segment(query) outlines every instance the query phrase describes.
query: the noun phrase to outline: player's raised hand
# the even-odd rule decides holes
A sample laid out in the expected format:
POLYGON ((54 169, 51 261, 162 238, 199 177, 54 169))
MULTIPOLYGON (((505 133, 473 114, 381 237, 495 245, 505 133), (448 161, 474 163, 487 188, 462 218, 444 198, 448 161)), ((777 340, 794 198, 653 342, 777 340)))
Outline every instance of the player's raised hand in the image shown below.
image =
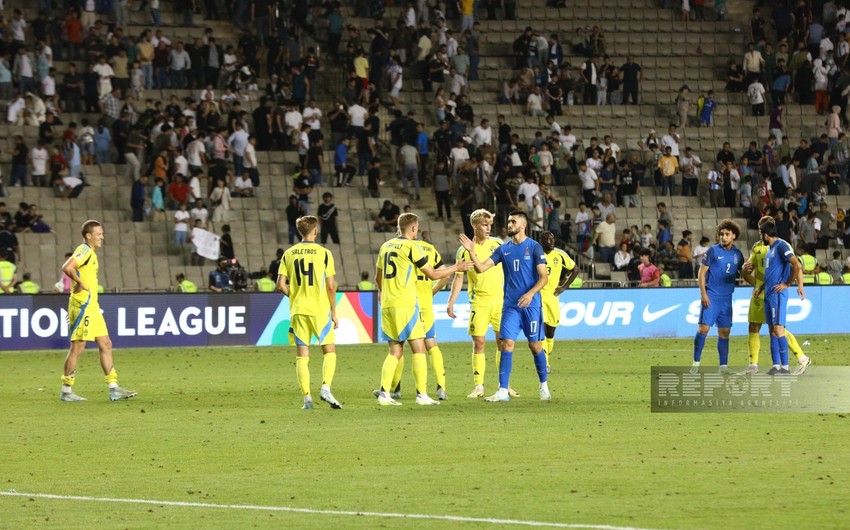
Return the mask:
POLYGON ((473 241, 469 238, 462 232, 459 236, 459 241, 466 251, 472 252, 474 246, 473 241))

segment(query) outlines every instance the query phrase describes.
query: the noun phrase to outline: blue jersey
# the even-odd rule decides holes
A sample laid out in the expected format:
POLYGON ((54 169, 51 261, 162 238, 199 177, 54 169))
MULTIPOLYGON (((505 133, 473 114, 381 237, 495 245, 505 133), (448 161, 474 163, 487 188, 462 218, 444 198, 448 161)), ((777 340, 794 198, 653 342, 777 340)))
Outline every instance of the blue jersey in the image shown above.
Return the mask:
MULTIPOLYGON (((503 303, 504 307, 516 307, 521 296, 528 292, 539 279, 537 265, 541 264, 546 265, 545 254, 541 245, 530 237, 518 245, 510 241, 497 248, 490 257, 496 265, 502 264, 505 280, 505 286, 503 303)), ((531 306, 541 306, 541 299, 539 291, 532 300, 531 306)))
POLYGON ((708 267, 706 275, 706 291, 709 297, 730 297, 734 290, 738 273, 741 269, 744 261, 743 253, 733 245, 728 251, 719 244, 714 244, 704 255, 702 264, 708 267))
POLYGON ((767 251, 764 258, 764 289, 766 293, 772 292, 774 286, 780 283, 789 281, 791 268, 790 260, 794 253, 789 244, 784 240, 777 238, 767 251))

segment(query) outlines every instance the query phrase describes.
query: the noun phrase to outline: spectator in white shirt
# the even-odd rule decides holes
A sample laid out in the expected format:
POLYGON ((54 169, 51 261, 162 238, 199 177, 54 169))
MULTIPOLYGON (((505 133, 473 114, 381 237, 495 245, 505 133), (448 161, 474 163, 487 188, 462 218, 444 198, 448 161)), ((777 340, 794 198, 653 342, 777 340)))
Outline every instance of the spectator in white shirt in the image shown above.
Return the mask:
POLYGON ((679 148, 680 136, 676 132, 677 126, 674 124, 670 124, 667 133, 661 137, 661 149, 663 153, 665 147, 671 147, 671 155, 678 158, 679 154, 679 148))
POLYGON ((315 99, 311 99, 302 112, 303 122, 309 125, 312 131, 316 131, 320 130, 322 113, 318 107, 315 99))
POLYGON ((358 103, 355 103, 348 108, 348 112, 350 119, 350 123, 352 127, 356 129, 361 128, 364 126, 366 115, 367 117, 367 110, 358 103))
POLYGON ((546 112, 543 110, 541 92, 539 86, 535 86, 532 93, 528 97, 526 109, 529 116, 536 117, 545 116, 546 112))
POLYGON ((256 147, 257 139, 255 135, 251 135, 247 146, 246 147, 243 162, 243 166, 246 171, 246 176, 251 182, 254 188, 255 187, 259 186, 260 181, 259 179, 258 164, 256 152, 256 147))
POLYGON ((38 145, 29 151, 29 157, 32 170, 32 180, 34 185, 44 187, 49 185, 47 174, 47 168, 50 155, 44 145, 43 141, 39 140, 38 145))
POLYGON ((179 146, 175 149, 176 155, 174 161, 175 173, 179 173, 185 176, 190 175, 189 166, 187 158, 183 155, 183 147, 179 146))
POLYGON ((457 143, 450 153, 450 156, 452 164, 452 176, 457 178, 458 171, 465 161, 470 159, 469 153, 462 139, 458 139, 457 143))
POLYGON ((204 200, 201 198, 195 198, 195 206, 189 211, 190 215, 193 222, 197 220, 200 221, 202 229, 207 227, 207 225, 209 212, 208 211, 204 204, 204 200))
POLYGON ((472 141, 476 148, 486 145, 492 145, 492 129, 489 125, 489 120, 485 119, 482 119, 479 126, 475 127, 471 134, 472 141))

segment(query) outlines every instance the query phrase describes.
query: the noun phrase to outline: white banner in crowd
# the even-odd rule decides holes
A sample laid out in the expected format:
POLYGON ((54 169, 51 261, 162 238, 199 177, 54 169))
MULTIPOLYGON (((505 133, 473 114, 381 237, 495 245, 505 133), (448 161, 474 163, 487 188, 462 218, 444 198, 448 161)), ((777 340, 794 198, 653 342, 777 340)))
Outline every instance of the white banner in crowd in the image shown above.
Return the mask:
POLYGON ((216 260, 219 258, 220 246, 219 242, 220 240, 219 236, 211 232, 204 229, 194 228, 192 232, 192 244, 196 247, 198 255, 207 259, 216 260))

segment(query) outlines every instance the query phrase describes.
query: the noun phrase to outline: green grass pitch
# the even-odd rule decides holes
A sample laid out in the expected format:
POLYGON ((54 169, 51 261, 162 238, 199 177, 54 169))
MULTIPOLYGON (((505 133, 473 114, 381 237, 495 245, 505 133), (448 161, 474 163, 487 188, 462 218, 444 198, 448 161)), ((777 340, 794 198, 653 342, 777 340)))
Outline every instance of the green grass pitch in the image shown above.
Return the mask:
MULTIPOLYGON (((0 491, 340 511, 384 512, 642 528, 847 528, 850 467, 846 447, 850 421, 844 414, 651 414, 649 405, 650 365, 689 365, 691 340, 650 339, 626 341, 557 341, 550 383, 554 400, 540 403, 531 358, 522 348, 515 355, 512 384, 523 396, 508 403, 493 404, 464 398, 471 389, 469 344, 444 344, 450 400, 432 408, 413 404, 412 363, 407 359, 402 407, 378 407, 372 396, 386 352, 385 345, 340 347, 334 391, 345 409, 336 411, 317 401, 322 357, 315 350, 311 363, 316 410, 301 411, 292 348, 185 348, 169 350, 118 350, 115 357, 122 384, 140 392, 130 401, 108 402, 95 350, 86 350, 78 371, 76 391, 91 400, 85 403, 59 403, 57 394, 64 352, 0 352, 0 491)), ((0 528, 62 527, 67 528, 402 528, 421 529, 523 527, 493 523, 163 505, 0 496, 0 528)), ((818 365, 846 365, 850 336, 798 337, 813 342, 807 349, 818 365)), ((731 359, 734 366, 746 365, 746 338, 732 338, 731 359)), ((488 354, 487 392, 495 391, 497 368, 488 354)), ((704 365, 716 364, 715 339, 708 339, 704 365)), ((768 339, 762 338, 762 368, 769 364, 768 339)))

